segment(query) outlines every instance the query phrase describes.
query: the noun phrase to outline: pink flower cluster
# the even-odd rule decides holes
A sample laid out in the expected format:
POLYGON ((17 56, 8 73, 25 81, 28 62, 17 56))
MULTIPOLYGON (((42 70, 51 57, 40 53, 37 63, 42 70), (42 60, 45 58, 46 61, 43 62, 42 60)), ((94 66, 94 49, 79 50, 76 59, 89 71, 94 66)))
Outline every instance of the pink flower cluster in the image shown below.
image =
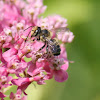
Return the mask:
POLYGON ((73 41, 74 36, 72 32, 68 31, 63 32, 65 31, 59 32, 59 33, 57 37, 61 42, 60 46, 61 50, 61 52, 59 56, 52 56, 46 53, 46 48, 40 51, 38 51, 44 44, 43 42, 39 41, 32 41, 28 37, 28 39, 29 40, 25 41, 29 32, 32 29, 29 29, 25 31, 24 30, 30 26, 37 26, 51 30, 51 38, 55 38, 56 36, 56 29, 60 29, 63 27, 67 27, 67 23, 66 25, 67 20, 58 15, 49 16, 45 18, 38 16, 41 14, 45 11, 46 7, 46 6, 43 5, 43 1, 41 0, 0 0, 0 62, 0 96, 1 100, 5 100, 3 99, 8 96, 4 94, 9 86, 17 85, 16 86, 18 87, 16 93, 11 92, 9 96, 10 100, 25 100, 27 99, 26 95, 25 91, 28 86, 33 82, 37 82, 37 84, 41 85, 45 84, 45 80, 48 80, 54 78, 58 82, 63 82, 68 79, 68 75, 66 71, 67 70, 69 65, 69 61, 67 59, 67 55, 65 47, 65 43, 69 43, 73 41), (26 96, 20 96, 23 92, 26 96), (12 77, 12 75, 18 77, 16 78, 12 77))

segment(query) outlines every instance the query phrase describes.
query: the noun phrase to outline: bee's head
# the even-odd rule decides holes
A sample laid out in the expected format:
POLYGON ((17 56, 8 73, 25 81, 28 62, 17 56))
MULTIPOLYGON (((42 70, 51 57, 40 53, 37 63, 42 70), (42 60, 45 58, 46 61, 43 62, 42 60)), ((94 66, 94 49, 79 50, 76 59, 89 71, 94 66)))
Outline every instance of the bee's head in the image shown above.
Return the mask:
POLYGON ((41 28, 37 26, 35 27, 33 27, 31 33, 31 37, 40 35, 41 31, 41 28))

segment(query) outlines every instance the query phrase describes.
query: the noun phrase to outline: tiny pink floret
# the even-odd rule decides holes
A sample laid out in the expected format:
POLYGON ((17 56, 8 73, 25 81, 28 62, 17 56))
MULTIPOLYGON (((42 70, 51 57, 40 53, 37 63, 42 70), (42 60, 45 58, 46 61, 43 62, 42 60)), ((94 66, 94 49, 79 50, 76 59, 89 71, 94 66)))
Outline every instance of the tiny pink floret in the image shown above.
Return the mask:
POLYGON ((53 78, 58 82, 64 82, 68 79, 68 75, 67 71, 69 66, 70 61, 67 58, 67 54, 65 46, 66 43, 70 43, 73 41, 74 37, 73 33, 68 29, 67 19, 64 18, 59 15, 54 15, 45 17, 45 19, 42 15, 40 18, 40 15, 44 13, 47 7, 43 4, 43 0, 1 0, 0 3, 0 62, 0 96, 1 100, 5 100, 5 97, 9 97, 12 100, 27 100, 27 94, 25 91, 31 83, 37 83, 38 85, 42 85, 46 84, 46 81, 51 79, 53 78), (48 48, 49 52, 47 52, 47 47, 46 49, 47 43, 46 45, 42 50, 38 50, 44 45, 44 41, 39 41, 36 37, 32 37, 32 34, 30 33, 32 29, 35 26, 41 27, 41 29, 45 29, 49 30, 51 34, 50 37, 52 39, 57 38, 58 41, 55 41, 58 43, 61 50, 59 55, 55 56, 50 49, 51 47, 48 48), (8 90, 5 88, 8 88, 14 85, 18 86, 17 87, 16 93, 10 92, 9 96, 4 93, 8 90), (58 31, 56 30, 61 30, 62 28, 62 31, 58 31), (67 29, 64 32, 63 29, 67 29), (16 78, 11 76, 16 76, 16 78), (22 93, 24 93, 23 97, 22 93), (34 26, 33 27, 29 27, 32 26, 34 26))

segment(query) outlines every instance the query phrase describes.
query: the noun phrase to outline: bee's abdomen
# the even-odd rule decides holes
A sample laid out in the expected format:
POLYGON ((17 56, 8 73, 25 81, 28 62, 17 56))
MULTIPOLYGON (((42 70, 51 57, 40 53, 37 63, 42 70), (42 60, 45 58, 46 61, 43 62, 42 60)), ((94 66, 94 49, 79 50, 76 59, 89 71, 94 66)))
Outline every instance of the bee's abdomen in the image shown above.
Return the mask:
POLYGON ((59 45, 52 45, 52 46, 51 50, 53 55, 56 56, 60 55, 60 52, 61 50, 59 45))

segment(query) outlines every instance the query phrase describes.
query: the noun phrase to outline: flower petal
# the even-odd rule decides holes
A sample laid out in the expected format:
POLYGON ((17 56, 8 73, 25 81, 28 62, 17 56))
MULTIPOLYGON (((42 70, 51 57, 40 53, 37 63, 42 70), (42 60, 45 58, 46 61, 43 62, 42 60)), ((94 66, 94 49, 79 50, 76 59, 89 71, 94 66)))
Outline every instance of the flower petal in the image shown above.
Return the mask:
POLYGON ((0 98, 3 98, 7 96, 5 95, 4 94, 0 92, 0 98))
POLYGON ((61 69, 62 70, 54 71, 54 77, 57 82, 63 82, 67 80, 68 78, 68 73, 65 71, 61 69))
POLYGON ((21 85, 31 81, 29 81, 29 78, 20 78, 18 79, 14 79, 11 81, 14 85, 21 86, 21 85))
POLYGON ((65 64, 62 65, 61 68, 62 69, 66 71, 67 70, 69 66, 69 62, 67 61, 66 60, 65 64))

